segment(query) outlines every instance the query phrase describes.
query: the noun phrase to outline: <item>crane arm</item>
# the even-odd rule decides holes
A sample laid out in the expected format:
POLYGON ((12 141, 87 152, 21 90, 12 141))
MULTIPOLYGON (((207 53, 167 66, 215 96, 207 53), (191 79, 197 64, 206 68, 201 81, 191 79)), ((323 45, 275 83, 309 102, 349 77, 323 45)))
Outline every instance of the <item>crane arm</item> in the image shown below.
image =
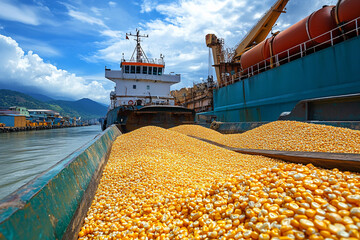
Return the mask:
POLYGON ((235 54, 232 60, 234 61, 238 60, 243 53, 250 47, 259 43, 265 39, 271 30, 281 13, 283 13, 285 7, 289 0, 278 0, 258 22, 252 29, 236 47, 235 54))
POLYGON ((206 46, 212 49, 213 60, 218 83, 220 83, 221 76, 220 75, 220 68, 219 70, 220 63, 224 61, 224 54, 222 50, 222 44, 221 40, 217 38, 214 34, 207 34, 206 37, 206 46))

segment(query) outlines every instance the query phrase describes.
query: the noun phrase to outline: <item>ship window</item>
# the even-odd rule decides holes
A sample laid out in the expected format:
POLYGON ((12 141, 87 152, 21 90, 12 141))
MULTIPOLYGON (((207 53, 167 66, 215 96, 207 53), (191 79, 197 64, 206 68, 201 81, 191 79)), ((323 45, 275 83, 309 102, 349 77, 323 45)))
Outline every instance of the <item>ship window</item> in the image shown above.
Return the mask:
POLYGON ((150 90, 150 85, 147 85, 147 90, 150 90))
POLYGON ((136 73, 139 74, 141 73, 141 67, 140 66, 136 66, 136 73))
POLYGON ((152 67, 149 67, 148 74, 152 74, 152 67))
POLYGON ((158 75, 162 75, 162 68, 159 68, 158 71, 158 75))
POLYGON ((143 66, 143 74, 147 74, 147 66, 143 66))
POLYGON ((154 67, 153 70, 153 75, 157 75, 157 67, 154 67))
POLYGON ((136 85, 133 85, 133 89, 136 89, 136 85))
POLYGON ((130 67, 129 66, 125 66, 125 73, 129 73, 130 71, 130 67))
POLYGON ((135 73, 135 66, 131 66, 131 73, 135 73))

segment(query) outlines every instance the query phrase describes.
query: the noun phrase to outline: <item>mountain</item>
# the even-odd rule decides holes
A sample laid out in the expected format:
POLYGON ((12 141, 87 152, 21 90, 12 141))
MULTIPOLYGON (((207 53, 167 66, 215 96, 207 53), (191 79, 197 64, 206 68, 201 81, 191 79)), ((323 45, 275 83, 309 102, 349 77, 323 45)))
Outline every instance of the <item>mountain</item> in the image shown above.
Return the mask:
POLYGON ((40 101, 45 102, 53 101, 54 99, 42 94, 32 93, 23 93, 26 94, 40 101))
POLYGON ((14 83, 15 82, 7 83, 1 82, 0 85, 0 89, 5 89, 23 93, 24 94, 28 95, 36 99, 44 102, 52 100, 61 100, 72 101, 76 100, 68 97, 59 96, 53 97, 54 96, 49 97, 49 95, 45 93, 39 88, 35 86, 24 86, 20 84, 14 83), (40 91, 43 94, 39 94, 40 91))
MULTIPOLYGON (((29 109, 50 109, 59 112, 63 116, 76 117, 80 117, 83 119, 90 119, 104 117, 107 111, 107 107, 101 104, 86 98, 75 101, 51 100, 45 102, 37 99, 26 94, 10 90, 4 89, 0 89, 0 108, 7 108, 13 106, 21 106, 25 107, 29 109)), ((50 98, 43 95, 42 96, 46 97, 42 99, 48 99, 50 98)))
POLYGON ((86 98, 85 98, 75 101, 71 101, 55 100, 48 102, 49 104, 54 105, 60 106, 62 109, 70 113, 76 113, 80 114, 83 118, 89 119, 90 118, 95 118, 92 116, 99 115, 101 117, 105 116, 107 112, 107 107, 90 99, 86 98))
POLYGON ((13 106, 21 106, 25 107, 29 109, 39 109, 48 108, 49 106, 48 104, 22 93, 10 90, 4 89, 0 89, 0 108, 7 108, 13 106))

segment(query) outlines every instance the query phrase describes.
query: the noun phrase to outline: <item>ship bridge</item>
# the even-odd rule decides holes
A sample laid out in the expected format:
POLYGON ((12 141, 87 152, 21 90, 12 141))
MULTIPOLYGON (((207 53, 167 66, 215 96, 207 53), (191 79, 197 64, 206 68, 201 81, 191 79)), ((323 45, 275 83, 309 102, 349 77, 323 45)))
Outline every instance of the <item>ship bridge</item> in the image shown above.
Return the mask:
POLYGON ((180 82, 180 74, 164 74, 165 64, 163 59, 158 59, 152 60, 145 62, 137 62, 127 61, 123 59, 120 65, 121 69, 119 70, 113 70, 105 68, 105 77, 110 80, 114 82, 117 80, 123 80, 128 79, 148 81, 163 82, 175 84, 180 82))

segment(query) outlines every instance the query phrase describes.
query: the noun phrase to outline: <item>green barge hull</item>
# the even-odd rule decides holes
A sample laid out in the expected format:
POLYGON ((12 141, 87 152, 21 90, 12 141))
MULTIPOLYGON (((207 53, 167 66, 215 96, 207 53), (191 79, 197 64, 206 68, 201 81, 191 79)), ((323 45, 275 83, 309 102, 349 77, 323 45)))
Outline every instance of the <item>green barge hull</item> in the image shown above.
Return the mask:
POLYGON ((106 164, 111 148, 113 142, 121 133, 116 126, 111 126, 100 135, 90 142, 77 150, 67 157, 12 194, 0 201, 0 240, 19 240, 42 239, 77 239, 78 233, 96 190, 102 173, 103 168, 106 164))

